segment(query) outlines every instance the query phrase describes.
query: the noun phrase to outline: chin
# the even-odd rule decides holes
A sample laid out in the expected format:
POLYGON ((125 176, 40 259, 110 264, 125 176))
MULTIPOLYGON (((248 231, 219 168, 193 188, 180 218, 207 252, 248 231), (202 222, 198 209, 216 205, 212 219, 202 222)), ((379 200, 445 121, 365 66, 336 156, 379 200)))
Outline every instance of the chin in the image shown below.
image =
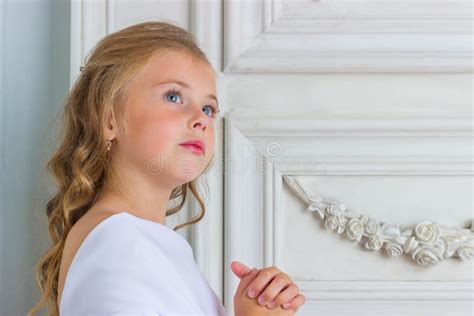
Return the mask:
POLYGON ((184 173, 176 174, 175 179, 177 179, 178 185, 182 185, 186 183, 190 182, 198 178, 201 174, 202 173, 197 170, 195 170, 195 171, 187 173, 184 173))

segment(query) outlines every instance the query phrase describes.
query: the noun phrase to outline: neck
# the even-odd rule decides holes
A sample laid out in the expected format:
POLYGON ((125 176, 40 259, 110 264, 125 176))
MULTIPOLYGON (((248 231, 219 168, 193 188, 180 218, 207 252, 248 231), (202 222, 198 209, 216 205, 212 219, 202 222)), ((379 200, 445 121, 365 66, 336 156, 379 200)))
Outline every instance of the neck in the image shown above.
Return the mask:
POLYGON ((166 225, 166 212, 171 192, 171 190, 158 189, 152 186, 148 186, 137 182, 138 183, 131 183, 126 188, 122 186, 120 189, 115 189, 110 186, 105 186, 97 202, 95 203, 94 208, 99 209, 105 209, 109 211, 116 212, 125 211, 133 215, 156 222, 161 224, 166 225))

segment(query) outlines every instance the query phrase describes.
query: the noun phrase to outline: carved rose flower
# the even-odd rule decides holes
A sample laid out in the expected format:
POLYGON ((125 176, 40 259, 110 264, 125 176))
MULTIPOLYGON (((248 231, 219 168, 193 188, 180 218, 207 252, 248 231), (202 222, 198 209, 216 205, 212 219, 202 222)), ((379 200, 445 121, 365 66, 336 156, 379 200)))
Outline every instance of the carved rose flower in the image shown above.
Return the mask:
POLYGON ((438 225, 427 221, 425 221, 416 225, 414 232, 417 239, 421 244, 432 245, 437 241, 439 234, 439 230, 438 225))
POLYGON ((332 216, 328 217, 325 223, 326 227, 332 230, 336 229, 339 225, 339 221, 337 217, 335 216, 332 216))
POLYGON ((391 257, 397 257, 401 255, 402 251, 402 247, 396 244, 392 243, 387 243, 386 247, 385 248, 387 254, 391 257))
POLYGON ((418 264, 423 265, 429 265, 436 264, 439 260, 440 259, 434 252, 429 249, 424 248, 420 248, 418 251, 414 252, 412 256, 413 258, 418 264))
POLYGON ((459 247, 456 252, 459 258, 464 261, 470 260, 473 256, 474 258, 474 249, 469 247, 459 247))
POLYGON ((342 204, 332 203, 326 207, 326 213, 330 214, 328 215, 338 216, 342 214, 345 210, 345 206, 342 204))
POLYGON ((369 247, 369 249, 378 250, 383 247, 383 239, 376 235, 372 235, 374 236, 370 236, 369 240, 367 243, 369 247))
POLYGON ((383 246, 383 242, 385 242, 377 235, 371 235, 365 245, 366 248, 369 249, 374 250, 378 250, 383 246))
POLYGON ((355 218, 351 219, 347 225, 347 233, 350 239, 359 241, 363 235, 364 231, 364 224, 358 219, 355 218))
POLYGON ((368 234, 375 234, 377 233, 379 229, 379 225, 375 222, 373 221, 369 221, 366 225, 365 229, 368 234))

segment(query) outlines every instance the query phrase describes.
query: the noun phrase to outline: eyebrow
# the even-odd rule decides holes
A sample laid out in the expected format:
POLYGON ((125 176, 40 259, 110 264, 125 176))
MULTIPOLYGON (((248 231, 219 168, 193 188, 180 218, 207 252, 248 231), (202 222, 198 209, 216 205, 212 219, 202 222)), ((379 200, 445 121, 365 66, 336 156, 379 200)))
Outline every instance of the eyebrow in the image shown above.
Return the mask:
MULTIPOLYGON (((183 86, 187 88, 191 88, 190 87, 186 82, 180 80, 174 79, 170 80, 167 80, 157 83, 156 86, 159 85, 171 83, 175 83, 183 86)), ((209 97, 215 100, 218 107, 219 107, 219 105, 217 97, 213 94, 212 93, 207 95, 207 97, 209 97)))

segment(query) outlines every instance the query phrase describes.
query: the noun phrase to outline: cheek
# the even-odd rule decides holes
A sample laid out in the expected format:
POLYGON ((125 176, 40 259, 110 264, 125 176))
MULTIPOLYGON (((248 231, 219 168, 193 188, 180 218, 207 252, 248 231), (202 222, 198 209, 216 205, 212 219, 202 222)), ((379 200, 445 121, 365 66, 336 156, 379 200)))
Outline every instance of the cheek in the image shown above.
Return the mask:
POLYGON ((136 154, 140 154, 144 158, 156 158, 157 155, 164 154, 174 149, 174 146, 177 146, 180 130, 179 121, 172 115, 165 113, 150 113, 147 115, 142 115, 134 118, 133 122, 130 122, 130 136, 129 140, 136 154))

